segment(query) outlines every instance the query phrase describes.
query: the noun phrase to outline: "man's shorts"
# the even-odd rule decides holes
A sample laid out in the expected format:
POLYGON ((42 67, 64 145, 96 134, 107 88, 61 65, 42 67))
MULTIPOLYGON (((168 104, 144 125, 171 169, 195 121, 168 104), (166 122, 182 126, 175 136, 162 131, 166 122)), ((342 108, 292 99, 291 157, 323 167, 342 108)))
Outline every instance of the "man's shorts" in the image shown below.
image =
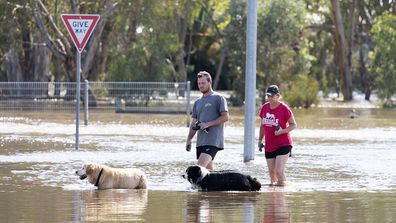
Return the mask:
POLYGON ((267 160, 268 159, 276 158, 276 156, 283 155, 285 155, 289 153, 291 154, 288 156, 292 156, 291 155, 292 146, 290 145, 288 146, 281 147, 276 150, 272 152, 265 152, 265 156, 267 160))
POLYGON ((212 158, 213 161, 218 151, 223 150, 223 148, 219 148, 215 146, 207 145, 203 145, 205 146, 200 146, 196 148, 196 157, 198 160, 201 153, 209 154, 212 158))

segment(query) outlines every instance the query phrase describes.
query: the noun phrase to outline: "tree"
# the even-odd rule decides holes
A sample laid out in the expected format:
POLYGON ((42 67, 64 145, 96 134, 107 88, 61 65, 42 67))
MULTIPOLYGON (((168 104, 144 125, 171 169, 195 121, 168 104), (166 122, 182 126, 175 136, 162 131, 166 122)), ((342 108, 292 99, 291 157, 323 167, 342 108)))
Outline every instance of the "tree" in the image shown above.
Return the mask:
MULTIPOLYGON (((257 81, 260 92, 264 92, 266 87, 270 84, 282 84, 282 87, 285 91, 290 90, 294 80, 298 79, 298 73, 308 73, 308 66, 309 62, 304 52, 305 44, 301 34, 305 19, 305 10, 303 5, 296 1, 284 0, 272 1, 266 1, 259 6, 258 17, 257 44, 257 81)), ((229 64, 231 71, 236 74, 235 89, 233 100, 237 103, 242 103, 244 96, 245 37, 245 36, 236 30, 245 30, 246 14, 243 7, 238 7, 239 13, 233 13, 241 20, 232 21, 231 24, 234 29, 229 32, 230 46, 229 52, 232 52, 229 64)))
POLYGON ((31 22, 32 10, 31 5, 27 1, 23 6, 16 3, 3 3, 2 4, 5 13, 1 19, 2 27, 10 32, 2 33, 5 44, 1 46, 1 50, 4 57, 4 75, 7 80, 12 81, 48 81, 49 73, 48 67, 51 55, 49 51, 42 42, 42 37, 39 32, 35 29, 34 23, 31 22))
POLYGON ((375 81, 377 88, 378 96, 384 100, 384 106, 394 106, 394 102, 392 102, 392 97, 396 92, 396 16, 386 12, 383 16, 378 17, 371 31, 373 34, 373 38, 375 42, 375 49, 372 54, 373 64, 370 69, 372 73, 374 73, 376 77, 375 81))
POLYGON ((348 60, 348 55, 349 47, 345 35, 345 31, 343 23, 339 1, 337 0, 331 0, 333 20, 334 22, 334 27, 335 51, 334 56, 336 66, 337 64, 336 71, 341 78, 342 89, 344 100, 348 101, 353 99, 353 95, 352 93, 353 89, 352 84, 352 79, 350 67, 350 63, 348 60))
MULTIPOLYGON (((53 17, 41 0, 36 0, 33 11, 35 22, 40 32, 44 37, 45 42, 55 57, 64 63, 66 72, 69 80, 71 81, 75 81, 75 71, 76 67, 75 60, 75 48, 74 48, 70 38, 66 38, 60 28, 54 21, 53 17), (46 26, 42 20, 42 16, 44 17, 48 25, 46 26)), ((104 28, 109 18, 117 10, 117 4, 109 2, 105 6, 101 5, 93 5, 103 9, 100 20, 97 25, 94 32, 82 53, 82 64, 81 66, 82 70, 81 74, 82 76, 82 80, 88 79, 89 73, 92 69, 95 55, 100 45, 99 43, 101 39, 104 28)), ((71 1, 71 8, 75 11, 71 12, 75 14, 80 11, 79 7, 82 4, 78 4, 74 1, 71 1)), ((90 9, 96 8, 94 7, 90 9)))
MULTIPOLYGON (((53 1, 31 0, 9 0, 0 2, 0 81, 75 81, 75 59, 76 51, 60 18, 60 13, 72 13, 101 14, 101 19, 82 54, 82 80, 101 81, 180 81, 191 80, 195 90, 196 73, 201 70, 208 70, 214 77, 213 87, 218 90, 233 90, 233 97, 231 101, 234 105, 242 105, 244 98, 246 7, 246 1, 234 0, 220 0, 216 1, 198 0, 191 1, 177 0, 143 0, 121 1, 114 0, 102 1, 89 0, 53 1)), ((396 2, 389 0, 374 1, 370 0, 294 0, 258 1, 257 80, 259 91, 263 92, 268 84, 278 84, 286 92, 294 93, 305 80, 313 84, 312 77, 319 82, 320 89, 326 94, 331 91, 341 89, 345 100, 352 99, 352 89, 358 89, 364 92, 368 101, 372 91, 387 89, 383 83, 391 83, 390 78, 385 76, 383 61, 387 61, 392 64, 389 56, 381 53, 383 41, 372 27, 377 24, 379 16, 386 12, 393 14, 396 2)), ((392 91, 379 93, 386 99, 392 91)), ((60 95, 60 88, 56 87, 56 95, 60 95)), ((309 91, 314 93, 315 87, 309 91)))
MULTIPOLYGON (((36 0, 34 5, 33 12, 35 23, 40 32, 43 37, 46 44, 56 58, 57 62, 60 62, 65 65, 65 71, 67 75, 67 79, 74 82, 76 79, 76 65, 75 61, 76 49, 74 48, 70 38, 66 38, 46 6, 40 0, 36 0), (45 18, 46 23, 43 22, 42 16, 45 18)), ((102 9, 101 18, 96 27, 82 54, 81 70, 80 75, 82 76, 81 81, 88 80, 88 78, 93 76, 95 77, 98 75, 90 75, 94 70, 95 74, 97 71, 93 68, 98 66, 98 63, 94 63, 99 60, 94 58, 100 56, 96 53, 100 50, 100 44, 103 32, 109 17, 117 10, 116 3, 109 2, 105 5, 92 3, 90 8, 91 10, 96 9, 97 12, 102 9)), ((84 8, 85 4, 79 4, 75 1, 71 1, 71 7, 73 11, 72 14, 78 14, 84 8)), ((96 106, 96 98, 91 89, 88 89, 90 99, 89 100, 91 106, 96 106)), ((67 90, 67 95, 74 95, 75 92, 70 89, 67 90)), ((56 85, 55 94, 59 93, 59 86, 56 85)))
POLYGON ((110 51, 108 75, 106 80, 126 81, 142 81, 146 80, 159 81, 185 81, 187 72, 188 63, 186 59, 189 55, 189 42, 188 31, 192 25, 199 1, 195 1, 190 3, 183 1, 157 1, 153 0, 147 1, 135 1, 131 6, 123 6, 115 17, 115 21, 114 31, 118 34, 111 42, 115 47, 110 51))
POLYGON ((369 52, 374 50, 374 44, 372 38, 372 32, 371 32, 373 24, 378 16, 386 12, 392 11, 396 5, 395 1, 388 0, 376 1, 362 0, 357 2, 357 12, 356 31, 356 39, 358 54, 358 62, 357 68, 360 78, 359 85, 356 86, 364 92, 366 100, 370 100, 371 93, 375 86, 375 78, 374 74, 369 71, 369 67, 371 62, 369 55, 369 52))
MULTIPOLYGON (((352 78, 353 89, 358 89, 365 93, 366 100, 370 100, 370 94, 374 87, 374 75, 368 71, 368 67, 371 61, 367 54, 375 48, 371 36, 371 27, 377 16, 394 8, 396 3, 394 1, 384 0, 379 1, 363 0, 359 1, 353 0, 348 1, 340 0, 338 3, 343 23, 345 40, 347 44, 346 55, 352 78)), ((336 62, 339 58, 333 49, 336 49, 336 35, 334 27, 334 15, 331 10, 333 7, 324 0, 304 0, 312 22, 304 28, 304 34, 308 39, 310 47, 309 50, 314 59, 310 71, 321 83, 321 88, 327 96, 328 89, 338 91, 342 86, 340 73, 336 62)))

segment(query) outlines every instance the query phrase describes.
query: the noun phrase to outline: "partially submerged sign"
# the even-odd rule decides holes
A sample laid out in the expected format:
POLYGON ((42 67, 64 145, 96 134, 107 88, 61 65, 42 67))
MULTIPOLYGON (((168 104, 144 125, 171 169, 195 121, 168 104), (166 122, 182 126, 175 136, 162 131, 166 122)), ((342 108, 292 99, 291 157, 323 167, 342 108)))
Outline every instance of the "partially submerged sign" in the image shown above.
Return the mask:
POLYGON ((62 14, 62 19, 68 30, 69 34, 70 34, 77 49, 80 53, 82 52, 88 40, 92 33, 100 18, 100 15, 88 14, 62 14))

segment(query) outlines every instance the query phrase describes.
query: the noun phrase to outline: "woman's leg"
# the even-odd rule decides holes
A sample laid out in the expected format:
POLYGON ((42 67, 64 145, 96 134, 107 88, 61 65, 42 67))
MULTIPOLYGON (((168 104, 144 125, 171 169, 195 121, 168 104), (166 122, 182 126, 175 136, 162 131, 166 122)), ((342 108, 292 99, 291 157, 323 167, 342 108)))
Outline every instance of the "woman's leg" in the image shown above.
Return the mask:
POLYGON ((271 181, 270 185, 276 184, 278 180, 276 173, 276 164, 275 166, 276 162, 276 158, 269 158, 271 159, 266 159, 269 173, 271 181))
POLYGON ((285 166, 287 161, 289 157, 289 152, 288 154, 282 155, 280 155, 276 156, 275 161, 274 167, 276 175, 278 181, 277 182, 278 185, 284 185, 286 180, 285 171, 285 166))

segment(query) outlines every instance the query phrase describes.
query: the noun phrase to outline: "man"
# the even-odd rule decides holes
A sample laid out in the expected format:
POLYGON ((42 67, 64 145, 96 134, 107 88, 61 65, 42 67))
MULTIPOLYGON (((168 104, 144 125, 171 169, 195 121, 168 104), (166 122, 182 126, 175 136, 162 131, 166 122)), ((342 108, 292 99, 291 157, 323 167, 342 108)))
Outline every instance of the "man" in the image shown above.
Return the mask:
POLYGON ((224 96, 212 90, 212 79, 210 74, 205 71, 200 71, 197 75, 198 88, 203 95, 195 101, 192 112, 192 119, 186 143, 186 150, 191 151, 191 143, 192 139, 198 130, 196 146, 196 156, 198 160, 197 164, 210 170, 214 170, 214 165, 213 161, 218 151, 224 149, 224 123, 229 120, 228 108, 226 100, 224 96))

